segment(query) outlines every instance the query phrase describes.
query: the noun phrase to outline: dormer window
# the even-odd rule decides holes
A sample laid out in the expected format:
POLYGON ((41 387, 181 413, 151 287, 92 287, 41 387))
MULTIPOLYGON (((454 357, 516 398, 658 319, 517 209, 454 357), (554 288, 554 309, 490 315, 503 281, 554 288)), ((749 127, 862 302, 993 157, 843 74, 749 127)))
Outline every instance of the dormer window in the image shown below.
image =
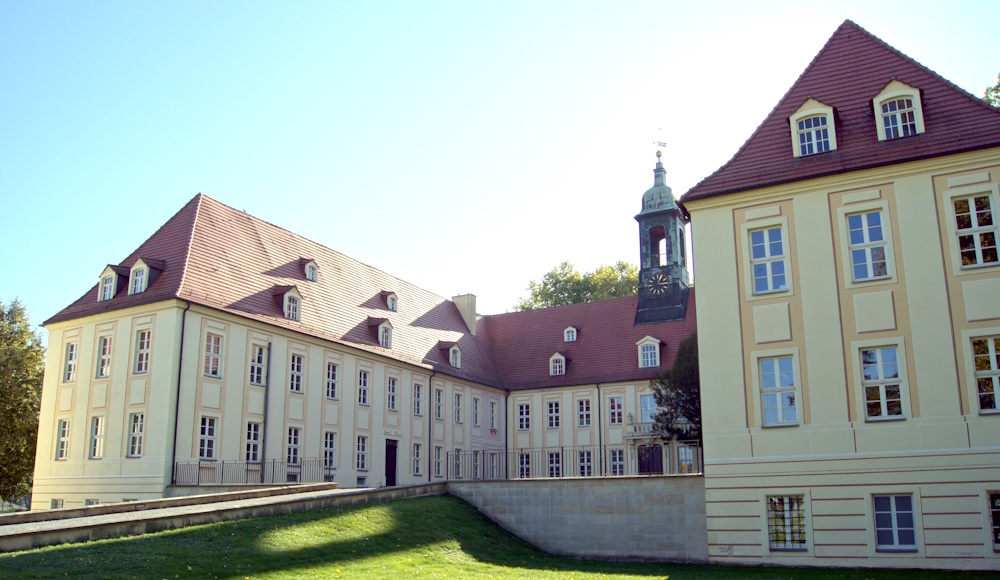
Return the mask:
POLYGON ((559 353, 555 353, 549 360, 550 370, 550 376, 559 376, 565 374, 566 366, 566 360, 564 356, 559 353))
POLYGON ((379 344, 383 347, 387 349, 391 349, 392 337, 392 326, 387 322, 382 324, 379 328, 379 344))
POLYGON ((793 156, 802 157, 826 152, 837 149, 836 136, 833 118, 833 108, 811 98, 803 103, 798 110, 789 117, 793 147, 793 156))
POLYGON ((276 286, 272 291, 275 297, 281 307, 284 318, 289 320, 300 321, 302 310, 302 296, 295 286, 276 286))
POLYGON ((293 296, 288 296, 286 299, 285 317, 292 320, 299 320, 300 312, 299 313, 300 303, 299 299, 293 296))
POLYGON ((635 343, 638 348, 638 362, 640 368, 652 368, 659 367, 660 363, 660 349, 661 341, 651 336, 647 336, 635 343))
POLYGON ((461 368, 461 352, 460 348, 456 345, 451 348, 449 352, 449 358, 451 366, 455 368, 461 368))
POLYGON ((875 115, 879 141, 891 140, 919 134, 924 132, 921 103, 919 90, 913 87, 894 79, 873 99, 873 106, 875 115))
POLYGON ((316 282, 318 278, 318 266, 314 260, 304 258, 300 258, 299 262, 303 270, 306 280, 316 282))
POLYGON ((130 290, 129 294, 135 294, 142 293, 145 289, 146 273, 146 269, 139 269, 137 270, 133 270, 131 275, 130 290))
POLYGON ((111 276, 107 276, 101 279, 99 298, 100 301, 111 300, 114 296, 116 274, 111 276))
POLYGON ((573 327, 569 327, 564 330, 564 342, 575 342, 577 339, 577 330, 573 327))
POLYGON ((398 298, 395 292, 387 291, 383 291, 381 294, 385 302, 387 309, 394 312, 397 311, 398 303, 398 298))

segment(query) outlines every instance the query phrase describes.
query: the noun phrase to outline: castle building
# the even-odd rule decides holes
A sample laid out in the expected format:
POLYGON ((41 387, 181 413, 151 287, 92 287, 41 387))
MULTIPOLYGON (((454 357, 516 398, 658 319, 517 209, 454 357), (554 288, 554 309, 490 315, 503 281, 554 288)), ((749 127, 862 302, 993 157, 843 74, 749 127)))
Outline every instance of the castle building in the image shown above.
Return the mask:
POLYGON ((253 485, 333 480, 343 487, 374 487, 460 479, 619 476, 700 470, 698 447, 660 439, 651 427, 656 410, 649 378, 672 365, 679 343, 695 330, 693 293, 689 293, 681 233, 686 222, 664 181, 660 163, 638 219, 643 230, 643 275, 650 293, 598 302, 491 316, 477 315, 475 295, 444 298, 199 193, 123 261, 106 267, 92 288, 45 323, 49 338, 31 509, 77 506, 253 485), (670 249, 650 263, 649 229, 670 240, 670 249))
POLYGON ((996 397, 1000 382, 1000 267, 997 250, 997 211, 1000 206, 1000 113, 847 20, 835 33, 777 105, 729 162, 683 195, 681 201, 690 214, 696 267, 708 541, 712 561, 790 565, 979 568, 1000 568, 1000 415, 996 397))

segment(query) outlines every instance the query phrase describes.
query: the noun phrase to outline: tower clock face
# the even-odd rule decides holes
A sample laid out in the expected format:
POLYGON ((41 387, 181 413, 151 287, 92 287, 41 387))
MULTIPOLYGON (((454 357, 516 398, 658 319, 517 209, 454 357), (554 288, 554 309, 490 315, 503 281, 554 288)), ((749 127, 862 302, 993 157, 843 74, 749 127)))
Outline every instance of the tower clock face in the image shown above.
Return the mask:
POLYGON ((650 293, 655 296, 659 296, 663 294, 667 291, 669 284, 668 278, 664 275, 660 273, 655 273, 650 276, 647 281, 647 288, 650 293))

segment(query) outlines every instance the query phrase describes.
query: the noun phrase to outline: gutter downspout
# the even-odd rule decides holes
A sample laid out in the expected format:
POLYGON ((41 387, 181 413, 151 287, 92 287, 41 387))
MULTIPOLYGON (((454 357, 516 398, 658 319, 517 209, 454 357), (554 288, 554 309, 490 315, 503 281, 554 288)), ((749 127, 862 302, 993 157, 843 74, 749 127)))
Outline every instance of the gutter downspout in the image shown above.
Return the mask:
POLYGON ((178 362, 178 373, 177 390, 175 400, 175 415, 173 445, 171 464, 171 486, 176 485, 176 461, 177 439, 177 433, 179 417, 179 402, 182 379, 182 375, 184 339, 186 320, 186 315, 191 306, 191 302, 186 300, 186 307, 182 313, 182 322, 180 336, 180 344, 178 362))
MULTIPOLYGON (((428 483, 433 483, 433 478, 432 465, 433 459, 433 441, 432 437, 433 425, 433 421, 431 411, 431 405, 429 404, 426 406, 428 422, 428 430, 427 471, 428 483)), ((431 393, 433 392, 433 381, 436 371, 433 370, 428 380, 428 386, 427 391, 429 403, 432 401, 431 393)))
POLYGON ((270 377, 271 355, 272 342, 268 341, 267 349, 265 379, 264 387, 265 389, 265 395, 263 419, 261 438, 261 453, 260 457, 261 463, 261 483, 264 483, 266 467, 266 445, 267 421, 269 402, 269 389, 270 377))
POLYGON ((599 383, 596 384, 597 394, 597 403, 598 425, 598 429, 597 433, 598 437, 598 444, 600 459, 600 472, 602 476, 605 475, 605 450, 603 446, 602 435, 604 425, 602 420, 601 405, 602 400, 599 383))

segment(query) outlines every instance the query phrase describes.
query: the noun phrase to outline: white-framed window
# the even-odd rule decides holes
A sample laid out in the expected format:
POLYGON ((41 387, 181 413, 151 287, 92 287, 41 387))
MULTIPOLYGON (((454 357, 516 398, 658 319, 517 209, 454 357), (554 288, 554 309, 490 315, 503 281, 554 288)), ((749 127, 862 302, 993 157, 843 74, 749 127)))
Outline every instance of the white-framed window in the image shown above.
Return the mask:
POLYGON ((450 365, 456 368, 461 368, 461 351, 457 345, 450 348, 450 365))
POLYGON ((550 358, 550 376, 556 376, 565 374, 565 358, 557 353, 550 358))
POLYGON ((253 385, 263 386, 265 381, 265 376, 266 354, 265 347, 260 345, 252 345, 249 370, 249 382, 253 385))
POLYGON ((972 349, 975 381, 979 407, 980 412, 989 413, 998 411, 997 396, 1000 391, 1000 336, 990 336, 972 338, 972 349))
POLYGON ((623 424, 623 415, 624 411, 623 398, 620 396, 615 396, 613 397, 609 397, 609 425, 619 425, 623 424))
POLYGON ((531 457, 529 453, 521 452, 518 456, 518 474, 519 478, 531 478, 531 457))
POLYGON ((827 116, 823 115, 818 115, 805 118, 797 121, 796 125, 798 138, 799 156, 805 156, 825 152, 831 150, 830 137, 830 127, 828 127, 827 116))
POLYGON ((459 479, 463 477, 462 470, 462 448, 456 448, 453 453, 454 465, 454 477, 459 479))
POLYGON ((582 450, 578 452, 578 461, 579 475, 585 477, 589 477, 593 475, 592 451, 588 450, 582 450))
POLYGON ((998 248, 997 244, 998 228, 993 197, 989 192, 964 197, 954 197, 951 201, 954 209, 955 225, 962 267, 990 265, 998 264, 998 248))
POLYGON ((911 494, 901 494, 897 495, 873 495, 873 510, 875 525, 876 549, 880 551, 903 551, 910 552, 917 551, 916 535, 913 499, 911 494))
POLYGON ((558 401, 549 401, 547 404, 547 427, 551 429, 557 429, 560 425, 560 406, 558 401))
POLYGON ((329 469, 336 469, 336 432, 330 431, 324 431, 324 437, 323 450, 324 468, 329 469))
POLYGON ((96 373, 96 378, 108 378, 110 373, 112 354, 112 339, 110 336, 100 337, 98 344, 98 357, 96 373))
POLYGON ((440 389, 435 389, 434 408, 434 414, 436 420, 443 420, 443 391, 440 389))
POLYGON ((307 280, 316 282, 317 278, 317 270, 316 266, 310 263, 306 265, 305 270, 305 275, 307 280))
POLYGON ((75 381, 78 361, 78 343, 75 342, 66 344, 64 369, 63 378, 63 382, 71 382, 75 381))
POLYGON ((138 294, 144 292, 146 285, 146 269, 139 268, 132 271, 131 275, 130 290, 129 294, 138 294))
POLYGON ((416 382, 413 386, 413 414, 416 416, 422 416, 422 385, 416 382))
POLYGON ((530 430, 530 404, 518 404, 518 430, 530 430))
POLYGON ((894 98, 880 102, 881 117, 884 141, 917 134, 917 127, 913 100, 909 98, 894 98))
POLYGON ((573 327, 569 327, 564 330, 564 342, 575 342, 577 339, 577 330, 573 327))
POLYGON ((883 227, 883 218, 881 209, 847 215, 847 220, 849 247, 853 281, 857 282, 888 278, 890 274, 887 256, 887 242, 883 227))
POLYGON ((862 382, 867 420, 904 418, 903 388, 900 373, 899 353, 896 346, 861 348, 860 355, 862 370, 862 382))
POLYGON ((642 423, 651 423, 655 421, 657 410, 654 394, 645 394, 640 396, 640 419, 642 423))
POLYGON ((202 416, 200 422, 199 445, 199 458, 205 460, 212 460, 216 459, 216 453, 217 417, 202 416))
POLYGON ((245 451, 245 460, 249 462, 260 462, 261 424, 256 422, 247 422, 247 429, 245 451))
POLYGON ((369 375, 368 371, 360 370, 358 376, 358 403, 361 405, 368 406, 368 391, 369 375))
POLYGON ((105 433, 105 417, 101 416, 96 416, 91 418, 89 456, 90 459, 98 459, 103 458, 105 433))
POLYGON ((654 344, 644 344, 640 346, 641 368, 650 368, 659 366, 659 344, 652 343, 654 344))
POLYGON ((763 426, 790 425, 798 425, 798 403, 795 366, 793 356, 782 356, 758 359, 760 378, 761 407, 763 412, 763 426))
POLYGON ((494 401, 490 401, 490 429, 497 429, 497 403, 494 401))
POLYGON ((101 282, 100 301, 104 301, 112 299, 114 297, 116 275, 112 275, 102 278, 101 282))
POLYGON ((687 445, 681 445, 677 447, 678 468, 680 473, 693 473, 695 470, 694 455, 695 457, 695 448, 687 445))
POLYGON ((805 501, 803 495, 792 495, 788 496, 767 496, 767 526, 769 546, 770 551, 804 551, 808 549, 805 501))
POLYGON ((379 344, 383 347, 389 349, 391 348, 392 338, 392 328, 388 324, 384 324, 379 327, 379 344))
POLYGON ((413 443, 412 462, 413 460, 413 474, 418 476, 421 475, 421 443, 413 443))
POLYGON ((289 295, 286 298, 285 318, 292 320, 299 320, 300 314, 300 301, 298 297, 289 295))
POLYGON ((548 451, 548 477, 553 478, 558 478, 562 476, 561 461, 561 452, 557 451, 548 451))
POLYGON ((472 451, 471 454, 472 468, 471 477, 477 480, 480 476, 480 451, 472 451))
POLYGON ((491 479, 497 479, 497 454, 494 452, 489 452, 488 459, 488 471, 489 469, 488 478, 491 479))
POLYGON ((326 398, 336 400, 338 397, 338 382, 339 368, 337 364, 332 362, 328 362, 326 372, 326 398))
POLYGON ((367 471, 367 448, 368 438, 365 436, 358 436, 357 440, 356 469, 362 471, 367 471))
POLYGON ((455 423, 462 423, 462 395, 457 393, 454 395, 454 399, 455 423))
POLYGON ((133 413, 129 415, 128 426, 128 442, 127 457, 141 457, 143 453, 144 441, 144 432, 145 428, 144 413, 133 413))
POLYGON ((590 399, 581 399, 577 401, 578 411, 578 427, 591 427, 591 403, 590 399))
POLYGON ((390 411, 397 411, 397 379, 393 377, 387 377, 387 409, 390 411))
POLYGON ((780 225, 749 231, 750 263, 752 278, 753 294, 762 294, 787 290, 787 268, 783 229, 780 225))
POLYGON ((434 446, 434 475, 437 477, 441 477, 442 473, 442 446, 434 446))
POLYGON ((480 427, 480 399, 476 397, 473 397, 473 427, 480 427))
POLYGON ((397 311, 397 297, 394 293, 389 293, 386 298, 387 309, 394 312, 397 311))
POLYGON ((218 378, 222 376, 221 358, 222 348, 222 336, 207 332, 206 336, 204 360, 204 375, 209 377, 218 378))
POLYGON ((1000 552, 1000 492, 996 491, 986 491, 988 505, 987 506, 990 525, 993 548, 994 552, 1000 552))
POLYGON ((288 465, 299 465, 301 457, 300 452, 300 443, 301 429, 297 427, 288 427, 287 438, 286 461, 288 465))
POLYGON ((294 393, 303 393, 303 363, 304 356, 293 353, 290 357, 290 370, 289 383, 290 391, 294 393))
POLYGON ((610 460, 611 476, 620 476, 625 474, 624 449, 610 449, 610 460))

